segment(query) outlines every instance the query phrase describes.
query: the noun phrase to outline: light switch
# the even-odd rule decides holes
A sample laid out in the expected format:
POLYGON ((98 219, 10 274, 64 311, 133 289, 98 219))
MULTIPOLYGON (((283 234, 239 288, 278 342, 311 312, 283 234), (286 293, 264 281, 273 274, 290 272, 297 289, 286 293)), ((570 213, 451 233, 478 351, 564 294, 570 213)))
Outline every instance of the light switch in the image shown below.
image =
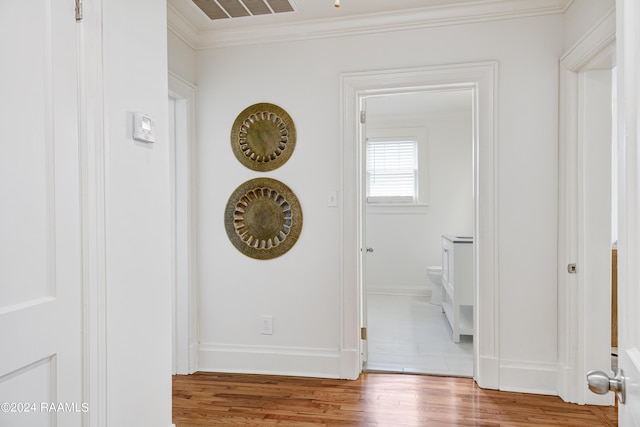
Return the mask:
POLYGON ((328 193, 327 202, 327 206, 332 207, 337 207, 338 203, 338 195, 337 191, 331 191, 328 193))
POLYGON ((133 112, 133 138, 140 141, 145 142, 151 143, 155 142, 154 123, 151 117, 145 114, 137 112, 133 112))

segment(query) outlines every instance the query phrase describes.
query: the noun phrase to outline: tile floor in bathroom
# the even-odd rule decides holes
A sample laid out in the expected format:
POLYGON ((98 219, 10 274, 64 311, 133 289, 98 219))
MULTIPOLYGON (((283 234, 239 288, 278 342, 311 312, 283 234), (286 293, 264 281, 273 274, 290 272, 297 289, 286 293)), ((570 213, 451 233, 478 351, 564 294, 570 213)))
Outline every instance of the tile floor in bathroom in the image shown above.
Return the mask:
POLYGON ((473 342, 471 336, 461 336, 461 342, 457 344, 452 341, 452 332, 441 306, 431 304, 428 297, 372 294, 368 296, 367 309, 367 326, 368 360, 364 370, 371 371, 379 371, 428 374, 473 377, 473 342))

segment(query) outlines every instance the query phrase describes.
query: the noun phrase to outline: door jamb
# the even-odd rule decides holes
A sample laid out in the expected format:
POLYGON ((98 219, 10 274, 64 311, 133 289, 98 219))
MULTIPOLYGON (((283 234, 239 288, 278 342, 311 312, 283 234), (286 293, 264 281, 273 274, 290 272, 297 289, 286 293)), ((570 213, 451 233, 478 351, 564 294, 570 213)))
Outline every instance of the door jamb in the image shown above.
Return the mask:
POLYGON ((173 152, 173 177, 171 185, 175 186, 172 190, 175 194, 176 208, 173 215, 173 220, 176 225, 177 242, 174 246, 181 245, 180 249, 174 258, 174 264, 178 264, 178 271, 173 273, 176 280, 176 289, 174 290, 176 350, 174 354, 176 358, 176 374, 191 374, 198 370, 198 332, 197 297, 198 287, 197 264, 197 224, 196 161, 195 132, 196 90, 194 86, 172 73, 168 74, 169 96, 176 101, 176 142, 173 152), (179 154, 182 154, 186 169, 179 177, 176 171, 175 163, 179 154))

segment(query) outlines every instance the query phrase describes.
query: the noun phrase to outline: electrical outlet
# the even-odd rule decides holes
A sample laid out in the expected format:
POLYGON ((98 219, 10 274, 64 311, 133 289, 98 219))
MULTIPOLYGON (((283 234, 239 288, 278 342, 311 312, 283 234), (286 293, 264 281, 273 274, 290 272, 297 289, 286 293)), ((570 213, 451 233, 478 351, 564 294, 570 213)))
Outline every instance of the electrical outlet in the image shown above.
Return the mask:
POLYGON ((260 333, 264 335, 272 335, 273 333, 273 317, 270 315, 262 315, 261 318, 261 326, 260 333))

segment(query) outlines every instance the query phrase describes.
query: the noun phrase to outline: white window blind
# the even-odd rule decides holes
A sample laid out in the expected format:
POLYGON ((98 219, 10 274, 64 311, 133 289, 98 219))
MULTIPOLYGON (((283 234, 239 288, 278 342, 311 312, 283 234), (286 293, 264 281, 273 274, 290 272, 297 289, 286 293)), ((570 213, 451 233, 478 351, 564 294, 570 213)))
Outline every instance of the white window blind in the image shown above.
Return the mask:
POLYGON ((367 202, 372 203, 417 203, 417 141, 413 140, 404 139, 400 140, 367 140, 367 202))

